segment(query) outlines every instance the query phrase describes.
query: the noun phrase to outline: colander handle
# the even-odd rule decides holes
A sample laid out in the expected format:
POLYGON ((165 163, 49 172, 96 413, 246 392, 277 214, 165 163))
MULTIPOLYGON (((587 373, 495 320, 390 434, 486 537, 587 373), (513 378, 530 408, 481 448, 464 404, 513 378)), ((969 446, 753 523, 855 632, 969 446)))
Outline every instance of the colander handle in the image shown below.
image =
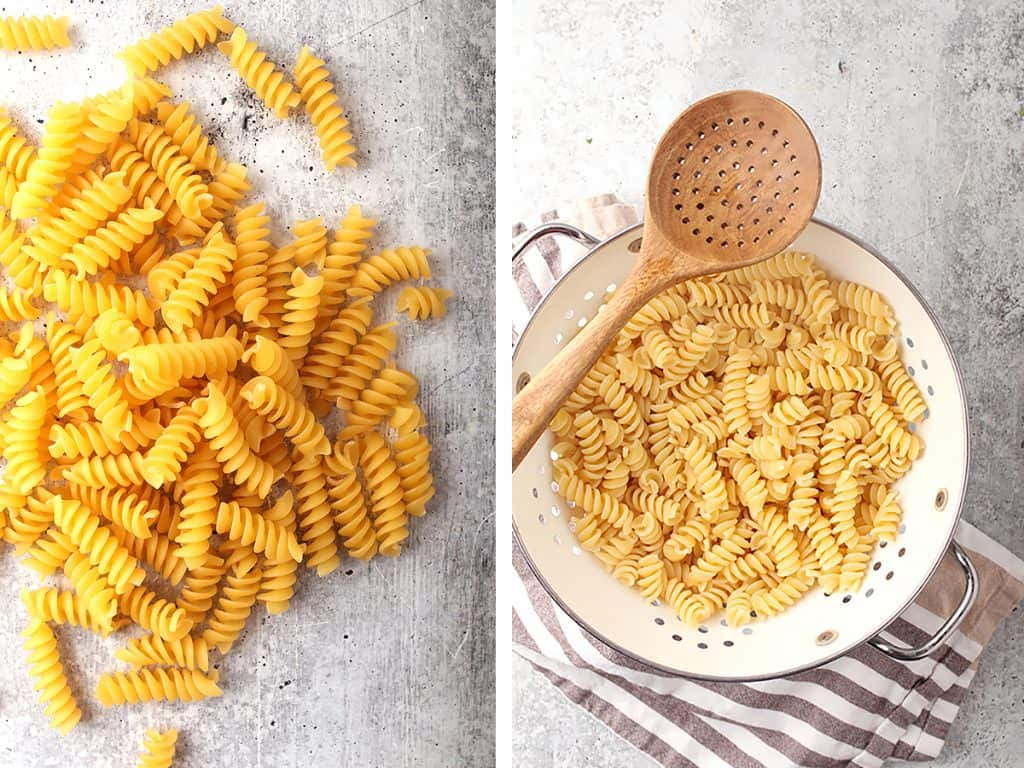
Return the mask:
POLYGON ((975 601, 977 595, 978 575, 976 568, 964 550, 954 541, 951 546, 952 553, 963 569, 965 576, 965 588, 963 596, 957 607, 931 638, 916 647, 908 647, 891 644, 877 636, 867 642, 880 651, 899 661, 914 661, 922 659, 929 655, 947 639, 958 626, 975 601))
POLYGON ((561 222, 548 222, 539 226, 528 233, 513 252, 512 259, 514 264, 521 257, 525 250, 541 238, 550 235, 562 235, 581 244, 588 248, 592 248, 599 244, 600 240, 581 229, 569 224, 561 222))

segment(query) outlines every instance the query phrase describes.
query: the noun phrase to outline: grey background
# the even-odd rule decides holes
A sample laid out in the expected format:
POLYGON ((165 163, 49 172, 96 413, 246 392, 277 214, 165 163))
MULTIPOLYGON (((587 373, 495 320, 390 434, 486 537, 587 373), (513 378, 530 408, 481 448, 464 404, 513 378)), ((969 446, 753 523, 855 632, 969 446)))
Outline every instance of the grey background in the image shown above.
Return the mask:
MULTIPOLYGON (((248 164, 258 198, 266 200, 280 225, 321 214, 332 227, 350 202, 381 218, 379 245, 418 242, 434 247, 435 282, 457 292, 444 321, 401 324, 400 364, 418 374, 434 452, 432 460, 438 491, 426 517, 412 521, 412 536, 399 559, 348 562, 324 580, 304 574, 290 612, 271 618, 260 610, 237 647, 219 666, 225 697, 193 705, 153 704, 103 711, 91 698, 98 674, 120 666, 111 657, 119 641, 103 641, 79 630, 59 631, 61 645, 86 720, 63 741, 47 725, 25 669, 20 633, 27 620, 17 592, 36 579, 0 544, 0 766, 16 768, 134 766, 145 726, 180 729, 180 768, 244 766, 485 766, 493 759, 493 295, 493 9, 475 0, 361 0, 343 3, 280 0, 262 3, 225 2, 226 11, 276 62, 289 69, 304 42, 328 61, 351 118, 360 167, 326 173, 312 127, 301 113, 279 122, 256 99, 215 49, 160 73, 193 105, 226 157, 248 164)), ((44 12, 73 17, 75 48, 51 54, 0 55, 0 100, 34 137, 53 98, 80 98, 118 85, 125 71, 113 52, 187 13, 214 3, 50 0, 44 12)), ((6 0, 0 15, 44 11, 33 0, 6 0)), ((388 316, 392 297, 386 297, 380 316, 388 316)))
MULTIPOLYGON (((720 90, 747 86, 774 94, 791 103, 813 127, 822 153, 825 179, 817 215, 861 237, 899 265, 938 313, 966 377, 974 455, 965 517, 1019 555, 1024 555, 1019 492, 1024 480, 1024 269, 1020 254, 1024 212, 1024 9, 1014 0, 974 3, 925 0, 802 3, 721 1, 518 0, 507 30, 516 65, 503 76, 501 97, 511 102, 510 216, 527 215, 582 196, 614 191, 630 203, 641 201, 649 157, 660 133, 687 102, 720 90)), ((996 632, 938 765, 959 768, 1020 766, 1024 741, 1024 634, 1019 609, 996 632)), ((655 764, 566 699, 524 661, 514 659, 513 763, 529 767, 594 765, 603 768, 646 768, 655 764)))

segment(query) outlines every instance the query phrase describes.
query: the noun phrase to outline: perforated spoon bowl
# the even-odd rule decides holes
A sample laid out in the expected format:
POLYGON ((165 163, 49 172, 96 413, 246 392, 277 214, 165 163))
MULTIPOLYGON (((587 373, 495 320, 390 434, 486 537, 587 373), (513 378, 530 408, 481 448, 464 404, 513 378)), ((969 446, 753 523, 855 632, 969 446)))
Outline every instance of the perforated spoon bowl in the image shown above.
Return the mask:
POLYGON ((776 98, 753 91, 729 91, 709 97, 687 108, 661 137, 653 156, 648 174, 642 244, 635 266, 601 312, 593 318, 565 348, 530 381, 514 400, 512 410, 513 470, 518 466, 557 410, 633 314, 655 295, 682 280, 751 265, 779 253, 795 240, 812 216, 820 193, 821 165, 817 145, 807 125, 793 109, 776 98))

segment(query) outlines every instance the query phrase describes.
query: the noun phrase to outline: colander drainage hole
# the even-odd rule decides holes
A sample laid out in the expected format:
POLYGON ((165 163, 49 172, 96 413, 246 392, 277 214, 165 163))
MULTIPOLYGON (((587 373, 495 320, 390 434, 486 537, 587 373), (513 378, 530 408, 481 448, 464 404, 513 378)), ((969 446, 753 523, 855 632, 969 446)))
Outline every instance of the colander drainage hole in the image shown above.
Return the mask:
POLYGON ((677 642, 680 642, 682 639, 681 635, 676 634, 672 634, 672 639, 677 642))
POLYGON ((907 366, 907 370, 910 376, 915 376, 915 370, 913 366, 907 366))
POLYGON ((852 601, 852 597, 851 595, 847 595, 843 597, 842 602, 843 604, 847 604, 852 601))
POLYGON ((650 605, 656 607, 660 606, 660 600, 656 599, 650 603, 650 605))
POLYGON ((748 636, 753 634, 753 629, 749 627, 746 627, 742 629, 742 634, 744 635, 748 635, 748 636))
POLYGON ((732 647, 734 646, 734 642, 730 640, 725 640, 722 644, 726 647, 732 647))
POLYGON ((582 551, 578 546, 574 545, 573 544, 572 551, 573 555, 578 556, 582 555, 582 551))
POLYGON ((726 620, 722 619, 720 622, 720 626, 724 627, 728 627, 728 623, 726 620))
POLYGON ((535 499, 539 498, 539 494, 538 490, 535 486, 533 489, 532 487, 532 494, 535 499))
POLYGON ((921 365, 923 370, 928 370, 928 364, 926 360, 922 358, 921 363, 921 365))
POLYGON ((562 542, 560 537, 557 533, 553 536, 553 540, 556 545, 561 545, 562 542))
POLYGON ((551 506, 551 513, 553 517, 560 517, 561 512, 560 508, 556 505, 551 506))
POLYGON ((877 571, 881 568, 881 564, 880 562, 876 562, 872 567, 873 571, 877 571))
POLYGON ((894 575, 894 571, 890 571, 886 574, 885 579, 887 580, 891 580, 894 575))
POLYGON ((557 333, 555 336, 555 343, 557 344, 561 344, 565 336, 561 333, 557 333))
POLYGON ((897 555, 898 557, 902 557, 904 556, 906 552, 906 548, 902 548, 898 551, 897 555))
POLYGON ((584 297, 583 297, 585 301, 589 301, 593 299, 595 295, 593 291, 587 291, 584 295, 584 297))
POLYGON ((927 385, 927 391, 930 396, 932 396, 935 394, 934 389, 931 385, 927 385))
MULTIPOLYGON (((899 528, 898 529, 898 533, 901 534, 905 533, 906 529, 906 524, 901 524, 899 528)), ((902 557, 902 553, 901 551, 901 555, 902 557)))
POLYGON ((697 645, 698 648, 702 650, 706 650, 709 646, 707 644, 703 642, 699 642, 697 645))
POLYGON ((556 482, 552 482, 550 487, 553 492, 558 493, 559 491, 559 484, 556 482))
POLYGON ((517 393, 521 391, 526 387, 530 380, 530 374, 524 372, 518 377, 516 385, 516 389, 517 393))
POLYGON ((879 542, 879 548, 882 549, 886 548, 888 542, 883 540, 879 542))
POLYGON ((703 634, 707 634, 709 630, 707 626, 703 625, 698 626, 698 631, 703 634))
POLYGON ((874 594, 874 590, 873 588, 869 588, 864 594, 865 598, 869 598, 874 594))
POLYGON ((914 346, 914 342, 912 338, 908 337, 906 339, 907 346, 913 348, 914 346))
POLYGON ((660 617, 658 617, 654 619, 655 624, 661 626, 665 625, 664 619, 660 617))
POLYGON ((937 511, 942 511, 945 507, 948 499, 948 495, 946 489, 940 489, 936 494, 934 505, 937 511))
POLYGON ((541 514, 538 514, 538 522, 542 525, 544 525, 546 521, 543 513, 539 513, 541 514))

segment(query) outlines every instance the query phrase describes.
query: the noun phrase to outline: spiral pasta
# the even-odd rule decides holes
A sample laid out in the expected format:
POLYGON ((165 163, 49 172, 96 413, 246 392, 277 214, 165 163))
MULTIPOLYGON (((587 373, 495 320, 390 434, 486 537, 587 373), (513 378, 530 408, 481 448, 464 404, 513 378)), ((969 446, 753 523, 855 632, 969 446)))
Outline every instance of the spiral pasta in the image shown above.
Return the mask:
POLYGON ((197 670, 180 669, 144 668, 136 672, 116 673, 102 675, 95 689, 96 699, 105 707, 152 701, 182 701, 189 702, 223 695, 216 683, 217 673, 205 674, 197 670))
POLYGON ((70 732, 81 719, 81 711, 75 701, 68 684, 58 652, 56 639, 51 629, 44 622, 34 617, 23 632, 28 659, 29 671, 34 680, 40 703, 45 706, 45 714, 51 719, 51 725, 63 736, 70 732))
POLYGON ((47 15, 42 17, 5 17, 0 20, 0 50, 13 51, 38 51, 57 48, 65 48, 71 46, 68 34, 69 18, 64 16, 56 18, 47 15))
POLYGON ((233 67, 237 69, 245 81, 273 112, 280 119, 286 118, 291 109, 298 106, 300 102, 300 95, 266 57, 247 36, 239 26, 232 31, 230 40, 218 44, 220 51, 228 56, 233 67))
MULTIPOLYGON (((377 222, 352 205, 332 233, 325 217, 297 220, 287 245, 271 246, 271 206, 250 200, 252 179, 246 166, 225 161, 191 107, 148 73, 233 34, 221 47, 244 78, 278 115, 304 102, 329 168, 356 165, 351 134, 324 63, 306 47, 298 54, 294 87, 216 7, 177 21, 120 52, 131 74, 118 88, 74 102, 53 104, 37 151, 0 107, 0 262, 14 287, 0 287, 0 320, 18 325, 0 343, 0 452, 6 463, 0 482, 0 535, 38 576, 65 578, 70 588, 23 590, 22 599, 33 620, 30 654, 56 728, 69 729, 81 716, 65 689, 48 625, 76 625, 107 637, 129 626, 147 633, 122 642, 116 656, 134 669, 101 677, 96 693, 104 707, 150 700, 193 700, 220 695, 212 650, 229 653, 258 604, 274 615, 289 608, 303 565, 323 577, 340 567, 342 557, 397 556, 409 534, 409 517, 424 515, 435 492, 425 414, 416 403, 419 382, 396 364, 396 322, 375 324, 371 301, 394 282, 430 278, 429 250, 408 246, 366 255, 377 222), (321 422, 336 404, 343 412, 334 450, 321 422)), ((662 397, 647 363, 611 386, 593 381, 595 424, 609 452, 595 490, 623 504, 635 466, 657 473, 633 426, 627 433, 614 418, 662 397)), ((0 20, 0 47, 66 45, 66 19, 0 20)), ((636 538, 624 531, 602 542, 610 524, 598 516, 581 534, 607 562, 624 554, 636 538)), ((413 287, 400 302, 411 317, 443 316, 447 290, 413 287)), ((141 765, 169 765, 176 733, 149 732, 141 765)), ((855 519, 859 529, 876 522, 884 530, 892 518, 879 497, 855 519)), ((899 473, 906 462, 874 438, 869 456, 884 455, 882 473, 899 473)), ((871 349, 894 359, 879 337, 871 349)), ((674 342, 692 326, 681 325, 670 333, 674 342)), ((678 581, 683 573, 667 567, 666 577, 678 581)))
POLYGON ((242 389, 241 395, 253 410, 265 417, 283 431, 301 453, 308 456, 327 455, 330 451, 330 446, 322 427, 310 410, 269 377, 261 376, 249 380, 242 389))
MULTIPOLYGON (((553 477, 571 509, 572 526, 581 548, 593 553, 619 581, 671 606, 685 623, 699 624, 724 607, 726 621, 734 627, 780 613, 816 585, 829 592, 857 590, 867 575, 877 541, 894 541, 903 515, 889 484, 905 473, 924 448, 911 424, 928 417, 924 399, 900 358, 894 314, 879 293, 855 284, 831 281, 808 254, 786 252, 758 265, 680 284, 652 299, 630 320, 553 418, 553 477)), ((359 395, 342 405, 352 415, 364 410, 359 395)))
POLYGON ((143 751, 140 755, 138 762, 138 768, 171 768, 175 754, 175 749, 178 735, 177 731, 172 729, 162 733, 151 729, 146 731, 143 745, 143 751))
POLYGON ((433 318, 443 318, 447 311, 444 302, 453 295, 451 291, 444 289, 428 287, 407 287, 400 293, 396 305, 396 311, 406 311, 412 320, 423 320, 433 318))
POLYGON ((371 296, 382 291, 389 286, 399 281, 413 279, 431 279, 431 270, 427 258, 430 254, 430 250, 416 246, 384 250, 359 264, 347 294, 354 297, 371 296))
POLYGON ((172 24, 122 50, 118 55, 126 64, 130 72, 138 77, 144 75, 196 51, 201 49, 218 38, 221 33, 230 33, 234 25, 223 16, 221 6, 217 6, 212 9, 197 12, 176 21, 172 24))
POLYGON ((46 206, 46 200, 52 197, 65 179, 75 151, 75 144, 81 129, 84 116, 80 105, 57 102, 49 111, 44 128, 43 138, 35 160, 29 166, 24 180, 18 186, 10 207, 12 218, 23 219, 38 215, 46 206))

